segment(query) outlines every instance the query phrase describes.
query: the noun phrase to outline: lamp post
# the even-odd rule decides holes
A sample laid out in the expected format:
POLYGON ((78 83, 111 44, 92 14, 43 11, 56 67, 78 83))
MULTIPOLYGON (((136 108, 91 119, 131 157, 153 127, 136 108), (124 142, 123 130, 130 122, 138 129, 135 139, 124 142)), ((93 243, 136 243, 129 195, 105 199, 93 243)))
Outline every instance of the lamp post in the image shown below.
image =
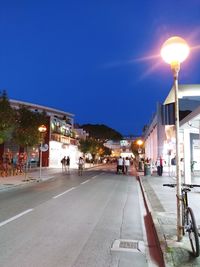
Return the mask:
POLYGON ((138 142, 136 142, 139 147, 138 150, 138 152, 139 156, 138 154, 139 160, 139 164, 138 162, 139 166, 139 171, 142 171, 142 163, 140 159, 140 155, 142 151, 141 146, 143 143, 144 142, 140 139, 138 140, 136 141, 138 142))
POLYGON ((141 146, 143 143, 143 142, 140 138, 137 142, 138 146, 139 146, 138 151, 138 153, 141 153, 141 146))
POLYGON ((38 127, 38 130, 40 134, 40 149, 39 147, 40 151, 40 161, 39 176, 39 181, 41 180, 41 176, 42 164, 42 152, 43 138, 44 133, 47 131, 47 127, 44 125, 42 125, 38 127))
POLYGON ((178 76, 180 68, 180 63, 181 63, 186 59, 189 54, 190 50, 188 45, 185 40, 180 37, 176 36, 169 38, 162 46, 161 51, 161 55, 164 61, 169 64, 171 65, 172 73, 173 71, 174 82, 173 89, 174 87, 175 107, 175 120, 176 142, 176 173, 177 193, 176 191, 177 197, 177 240, 181 242, 182 236, 182 232, 181 209, 181 178, 179 165, 180 159, 179 136, 179 113, 178 90, 178 76))

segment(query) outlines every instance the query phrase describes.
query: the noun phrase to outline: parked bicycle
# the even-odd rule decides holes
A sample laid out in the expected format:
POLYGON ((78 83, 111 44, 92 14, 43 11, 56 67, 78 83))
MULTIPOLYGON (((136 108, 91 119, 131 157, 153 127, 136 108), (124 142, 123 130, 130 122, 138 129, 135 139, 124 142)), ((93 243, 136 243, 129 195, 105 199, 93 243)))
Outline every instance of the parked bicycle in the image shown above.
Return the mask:
MULTIPOLYGON (((192 250, 194 256, 197 257, 200 255, 200 251, 199 238, 200 234, 198 233, 198 229, 196 223, 195 217, 193 211, 191 207, 189 207, 188 200, 188 195, 187 195, 191 190, 191 188, 198 187, 200 187, 200 185, 194 184, 182 184, 181 193, 182 213, 182 232, 184 236, 187 231, 190 242, 192 250)), ((163 184, 163 186, 174 187, 176 187, 176 184, 163 184)))

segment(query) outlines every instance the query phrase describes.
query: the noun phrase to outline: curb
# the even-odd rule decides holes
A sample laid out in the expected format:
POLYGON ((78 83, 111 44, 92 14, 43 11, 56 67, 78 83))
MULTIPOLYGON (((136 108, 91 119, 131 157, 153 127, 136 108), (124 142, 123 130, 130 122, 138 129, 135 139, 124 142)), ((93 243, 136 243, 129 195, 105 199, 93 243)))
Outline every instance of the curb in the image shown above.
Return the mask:
MULTIPOLYGON (((147 192, 144 187, 142 179, 139 175, 138 178, 144 199, 145 204, 147 211, 150 214, 155 231, 161 251, 163 257, 164 265, 166 267, 195 267, 200 266, 200 258, 197 258, 192 255, 190 243, 187 235, 182 238, 184 239, 180 242, 177 242, 176 235, 170 237, 168 231, 166 227, 168 227, 168 223, 162 223, 162 219, 170 220, 170 213, 161 212, 154 212, 147 192)), ((169 228, 170 233, 173 230, 169 228)), ((171 213, 173 215, 176 213, 171 213)))
POLYGON ((161 253, 164 265, 163 267, 174 267, 174 265, 170 264, 169 265, 169 261, 168 256, 166 252, 167 248, 167 243, 165 239, 160 225, 157 219, 156 215, 153 211, 149 200, 146 192, 143 186, 140 176, 137 177, 137 178, 139 182, 142 193, 144 200, 146 210, 151 219, 152 224, 153 228, 156 238, 157 243, 157 247, 160 248, 160 253, 161 253))

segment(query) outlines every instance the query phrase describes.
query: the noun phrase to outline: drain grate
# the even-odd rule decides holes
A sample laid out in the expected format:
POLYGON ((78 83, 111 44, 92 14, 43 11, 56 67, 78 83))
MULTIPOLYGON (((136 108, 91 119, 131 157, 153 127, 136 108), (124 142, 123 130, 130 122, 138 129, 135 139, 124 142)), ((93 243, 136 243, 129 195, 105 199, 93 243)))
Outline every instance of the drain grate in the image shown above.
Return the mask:
POLYGON ((118 239, 120 240, 115 240, 112 245, 111 250, 114 251, 119 251, 136 252, 140 252, 145 253, 145 246, 143 241, 135 240, 130 240, 118 239))
POLYGON ((138 242, 136 241, 120 241, 119 248, 123 248, 134 249, 138 249, 138 242))

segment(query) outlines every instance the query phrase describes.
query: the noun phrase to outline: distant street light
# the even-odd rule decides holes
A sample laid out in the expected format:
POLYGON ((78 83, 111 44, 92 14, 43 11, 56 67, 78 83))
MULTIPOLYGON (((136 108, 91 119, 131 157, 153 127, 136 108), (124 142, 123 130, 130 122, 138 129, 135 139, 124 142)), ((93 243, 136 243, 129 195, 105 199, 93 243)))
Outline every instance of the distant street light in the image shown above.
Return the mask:
POLYGON ((39 147, 40 151, 40 168, 39 177, 39 181, 41 180, 41 176, 42 164, 42 152, 43 140, 44 134, 47 130, 47 127, 44 125, 42 125, 38 127, 38 130, 40 134, 40 149, 39 147))
POLYGON ((138 155, 139 153, 138 158, 138 163, 139 167, 138 165, 139 171, 140 171, 144 170, 142 168, 142 164, 140 156, 141 157, 140 153, 141 155, 142 151, 141 146, 143 143, 144 142, 140 139, 139 138, 136 142, 139 147, 138 148, 138 155))
POLYGON ((141 146, 143 143, 144 142, 140 139, 136 141, 138 142, 137 143, 139 147, 138 152, 139 153, 141 153, 141 146))
POLYGON ((174 79, 174 83, 173 88, 174 86, 175 104, 175 120, 176 142, 176 172, 177 194, 177 240, 181 242, 182 236, 182 232, 181 209, 181 178, 179 165, 180 161, 179 138, 179 114, 178 91, 178 75, 180 68, 180 63, 182 63, 187 57, 189 55, 190 49, 188 45, 185 40, 177 36, 176 36, 169 38, 162 46, 161 51, 161 55, 163 59, 166 63, 170 64, 173 73, 174 79))

